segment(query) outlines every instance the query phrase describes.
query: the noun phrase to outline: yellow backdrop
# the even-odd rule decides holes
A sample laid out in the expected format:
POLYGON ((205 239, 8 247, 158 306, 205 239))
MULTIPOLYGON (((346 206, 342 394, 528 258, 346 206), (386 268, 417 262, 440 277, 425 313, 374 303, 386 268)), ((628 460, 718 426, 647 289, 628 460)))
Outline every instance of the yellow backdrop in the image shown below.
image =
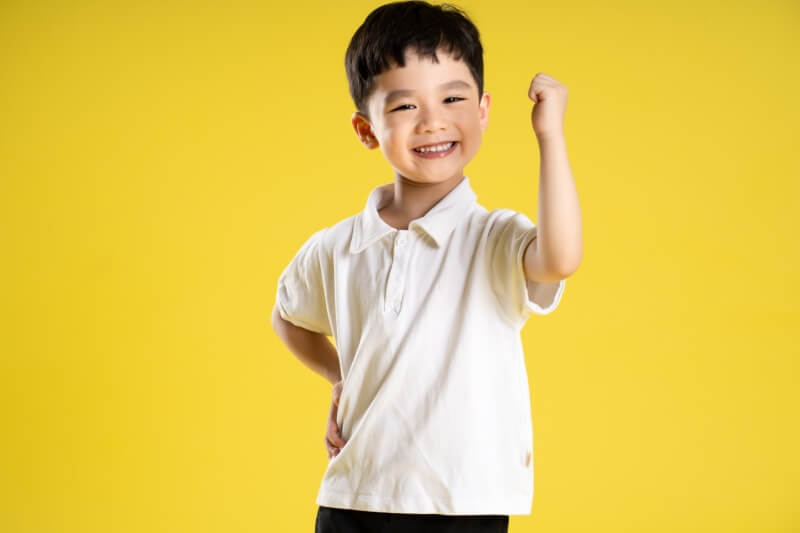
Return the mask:
MULTIPOLYGON (((377 2, 150 2, 3 2, 0 6, 0 260, 2 319, 0 383, 0 530, 7 532, 313 532, 315 497, 328 459, 323 442, 331 385, 302 365, 282 344, 269 326, 278 275, 309 234, 362 210, 369 190, 393 178, 386 159, 356 142, 342 58, 350 36, 377 2)), ((481 152, 466 170, 483 206, 513 208, 536 218, 539 162, 526 90, 536 72, 549 73, 569 88, 565 133, 584 220, 584 258, 556 313, 529 320, 523 332, 531 384, 535 448, 535 494, 532 516, 512 516, 510 532, 779 532, 799 530, 798 392, 798 161, 800 10, 796 2, 494 2, 462 1, 483 34, 491 117, 481 152)))

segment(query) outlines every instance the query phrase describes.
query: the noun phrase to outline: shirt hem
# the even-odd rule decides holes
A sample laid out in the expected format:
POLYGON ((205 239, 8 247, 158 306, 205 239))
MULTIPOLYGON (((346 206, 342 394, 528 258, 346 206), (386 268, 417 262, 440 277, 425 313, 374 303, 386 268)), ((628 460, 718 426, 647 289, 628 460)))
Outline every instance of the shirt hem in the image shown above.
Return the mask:
POLYGON ((461 499, 448 505, 441 505, 429 500, 399 500, 395 498, 389 498, 378 495, 362 493, 343 493, 326 490, 320 490, 315 503, 321 506, 364 511, 409 514, 475 515, 530 515, 532 506, 532 495, 491 500, 484 497, 476 500, 467 500, 461 499))

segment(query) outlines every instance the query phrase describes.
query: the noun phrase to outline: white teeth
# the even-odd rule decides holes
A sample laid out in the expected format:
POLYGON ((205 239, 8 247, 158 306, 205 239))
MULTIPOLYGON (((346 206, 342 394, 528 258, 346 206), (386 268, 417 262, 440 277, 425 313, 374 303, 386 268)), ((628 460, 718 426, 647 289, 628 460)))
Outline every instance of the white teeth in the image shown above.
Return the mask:
POLYGON ((418 148, 413 149, 418 152, 439 152, 448 150, 454 143, 452 142, 443 144, 437 145, 430 147, 418 148))

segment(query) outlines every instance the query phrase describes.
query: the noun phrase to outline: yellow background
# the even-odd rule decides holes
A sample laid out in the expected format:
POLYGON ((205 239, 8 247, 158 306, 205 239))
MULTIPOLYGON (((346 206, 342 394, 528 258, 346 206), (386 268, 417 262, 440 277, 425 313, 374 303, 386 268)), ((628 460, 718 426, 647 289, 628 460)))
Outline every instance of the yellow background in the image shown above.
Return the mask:
MULTIPOLYGON (((372 187, 392 180, 391 169, 379 151, 368 151, 355 140, 343 60, 349 38, 377 2, 14 2, 0 3, 0 215, 2 330, 0 350, 0 530, 7 532, 313 532, 315 499, 327 461, 323 438, 331 385, 295 359, 269 327, 278 275, 310 233, 361 211, 372 187)), ((553 315, 531 318, 523 332, 531 384, 534 432, 535 495, 532 516, 512 516, 510 532, 771 532, 800 530, 798 435, 798 164, 800 9, 796 2, 462 2, 482 33, 492 114, 482 149, 465 171, 486 208, 509 207, 536 219, 539 161, 526 90, 536 72, 546 72, 569 87, 565 135, 584 220, 584 258, 553 315)))

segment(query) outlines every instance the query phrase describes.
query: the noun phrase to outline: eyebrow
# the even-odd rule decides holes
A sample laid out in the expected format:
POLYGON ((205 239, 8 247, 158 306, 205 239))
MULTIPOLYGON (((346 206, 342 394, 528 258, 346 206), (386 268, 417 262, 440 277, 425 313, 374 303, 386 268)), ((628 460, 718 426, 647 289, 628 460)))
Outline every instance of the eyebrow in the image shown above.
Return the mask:
MULTIPOLYGON (((415 91, 406 89, 398 89, 388 93, 384 100, 384 105, 399 97, 408 96, 412 95, 415 91)), ((458 88, 472 89, 472 85, 462 80, 454 80, 440 85, 439 89, 458 88)))

